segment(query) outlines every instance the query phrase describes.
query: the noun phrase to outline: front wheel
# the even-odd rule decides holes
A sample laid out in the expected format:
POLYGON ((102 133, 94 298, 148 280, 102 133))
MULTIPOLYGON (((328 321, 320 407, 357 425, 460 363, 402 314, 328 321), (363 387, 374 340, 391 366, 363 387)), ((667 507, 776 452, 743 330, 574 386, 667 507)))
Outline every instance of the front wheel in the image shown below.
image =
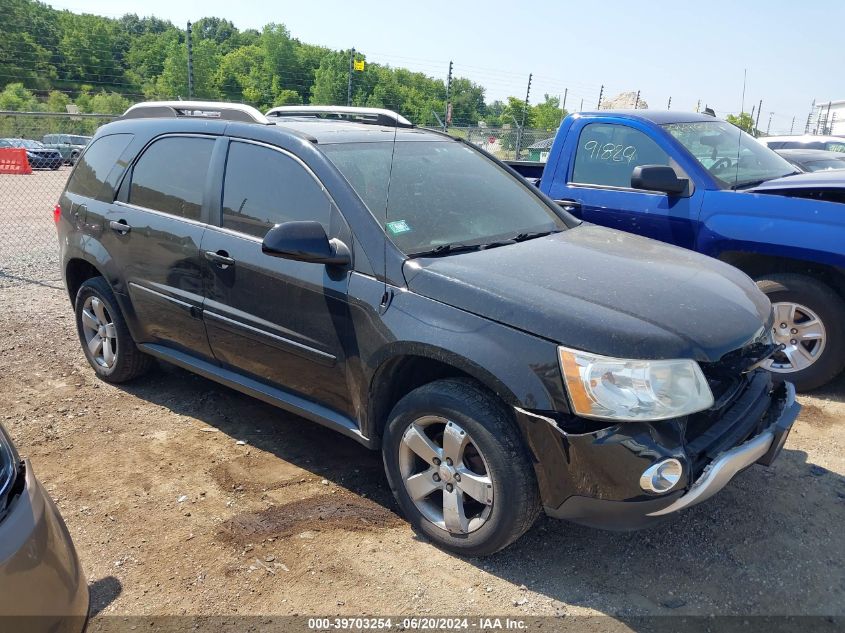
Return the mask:
POLYGON ((466 555, 489 555, 505 547, 520 537, 533 523, 539 513, 539 500, 534 472, 520 435, 502 403, 468 380, 441 380, 423 386, 406 395, 391 412, 383 442, 383 459, 390 486, 404 514, 415 529, 439 546, 466 555))
POLYGON ((769 371, 782 375, 784 379, 793 383, 799 391, 808 391, 824 385, 839 374, 845 367, 845 301, 830 287, 814 278, 799 274, 785 273, 768 275, 757 280, 758 287, 766 294, 772 303, 774 315, 773 334, 774 342, 782 346, 781 350, 775 353, 765 366, 769 371))

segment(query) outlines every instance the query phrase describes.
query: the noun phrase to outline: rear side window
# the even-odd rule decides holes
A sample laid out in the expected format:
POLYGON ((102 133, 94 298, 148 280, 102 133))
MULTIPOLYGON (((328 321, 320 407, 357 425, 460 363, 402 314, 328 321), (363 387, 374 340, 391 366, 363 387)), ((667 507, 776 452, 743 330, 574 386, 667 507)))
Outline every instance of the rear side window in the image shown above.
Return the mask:
POLYGON ((581 132, 575 158, 572 179, 574 183, 627 188, 631 188, 631 177, 634 168, 641 165, 670 165, 669 155, 644 133, 624 125, 595 123, 586 125, 581 132))
POLYGON ((321 186, 301 164, 289 156, 273 149, 248 143, 233 141, 230 145, 227 159, 223 193, 222 227, 262 238, 273 225, 288 221, 303 220, 319 221, 328 231, 331 214, 331 203, 321 186))
POLYGON ((94 143, 89 146, 76 166, 67 185, 67 191, 84 197, 113 200, 114 190, 104 191, 104 184, 109 174, 117 163, 120 156, 132 140, 133 134, 115 134, 100 137, 94 143))
POLYGON ((145 151, 133 168, 128 200, 132 204, 187 219, 200 221, 203 195, 208 168, 215 140, 209 138, 189 137, 166 137, 153 142, 145 151))

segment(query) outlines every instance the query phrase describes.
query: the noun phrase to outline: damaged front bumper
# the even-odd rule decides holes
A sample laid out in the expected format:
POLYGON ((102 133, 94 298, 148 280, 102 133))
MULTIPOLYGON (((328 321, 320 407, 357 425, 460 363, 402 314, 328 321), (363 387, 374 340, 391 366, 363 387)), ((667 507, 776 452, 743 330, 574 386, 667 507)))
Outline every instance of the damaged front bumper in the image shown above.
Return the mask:
POLYGON ((567 432, 565 421, 516 408, 517 418, 535 459, 535 468, 545 511, 548 515, 603 529, 630 530, 649 526, 676 512, 705 501, 724 487, 736 474, 755 463, 769 465, 777 457, 800 410, 792 384, 783 383, 773 386, 768 375, 750 380, 746 395, 719 412, 719 418, 711 428, 725 427, 721 436, 690 438, 689 421, 682 419, 653 423, 622 423, 584 433, 567 432), (675 486, 663 494, 651 493, 640 488, 639 477, 650 466, 670 457, 684 464, 684 475, 675 486), (709 444, 710 450, 697 450, 705 443, 709 444), (759 389, 764 379, 766 389, 759 389))

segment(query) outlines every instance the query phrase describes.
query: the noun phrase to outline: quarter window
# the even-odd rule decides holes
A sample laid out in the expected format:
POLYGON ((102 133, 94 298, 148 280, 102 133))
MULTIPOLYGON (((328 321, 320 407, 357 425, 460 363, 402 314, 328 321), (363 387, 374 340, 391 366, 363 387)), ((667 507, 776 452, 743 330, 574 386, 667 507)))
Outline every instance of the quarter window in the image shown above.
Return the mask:
POLYGON ((222 227, 262 238, 273 225, 289 221, 305 220, 318 221, 328 230, 331 214, 331 203, 321 186, 302 165, 289 156, 273 149, 249 143, 233 141, 230 145, 227 159, 223 193, 222 227))
POLYGON ((214 139, 193 137, 166 137, 156 141, 148 147, 134 167, 128 200, 132 204, 192 220, 199 220, 201 216, 202 202, 208 168, 214 144, 214 139))
POLYGON ((73 172, 67 186, 69 192, 90 198, 94 198, 111 201, 115 192, 109 187, 103 187, 107 177, 113 169, 125 170, 126 163, 119 163, 118 159, 133 138, 133 134, 114 134, 100 137, 85 151, 73 172))
POLYGON ((573 183, 626 188, 631 188, 631 178, 634 168, 641 165, 670 165, 669 155, 644 133, 624 125, 592 123, 585 126, 581 132, 575 158, 572 179, 573 183))

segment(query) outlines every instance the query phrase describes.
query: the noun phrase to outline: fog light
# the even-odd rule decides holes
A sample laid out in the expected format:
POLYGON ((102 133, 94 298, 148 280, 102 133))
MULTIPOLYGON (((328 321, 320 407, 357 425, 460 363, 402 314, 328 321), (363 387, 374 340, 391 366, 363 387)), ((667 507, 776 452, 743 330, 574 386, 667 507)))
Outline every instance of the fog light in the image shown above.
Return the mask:
POLYGON ((650 492, 661 494, 667 492, 677 484, 681 477, 683 470, 682 464, 676 458, 669 458, 654 464, 644 471, 640 479, 640 485, 643 490, 650 492))

